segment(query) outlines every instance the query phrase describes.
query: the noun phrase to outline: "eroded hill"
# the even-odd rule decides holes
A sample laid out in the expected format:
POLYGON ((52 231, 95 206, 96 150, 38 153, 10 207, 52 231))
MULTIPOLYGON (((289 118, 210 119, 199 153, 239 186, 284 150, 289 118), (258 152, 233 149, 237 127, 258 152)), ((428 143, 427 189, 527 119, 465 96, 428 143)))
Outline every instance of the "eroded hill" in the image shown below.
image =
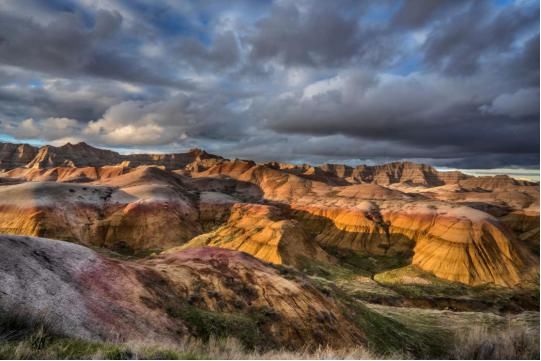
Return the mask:
POLYGON ((258 164, 252 161, 229 160, 198 150, 175 154, 155 155, 124 155, 83 144, 68 144, 61 147, 44 146, 38 149, 27 145, 2 144, 0 163, 4 170, 0 175, 0 231, 4 233, 50 237, 126 253, 145 254, 172 249, 211 246, 244 251, 266 261, 299 267, 301 258, 309 258, 330 264, 337 262, 328 249, 337 249, 377 256, 398 256, 419 269, 442 279, 472 285, 490 284, 516 286, 535 278, 538 271, 539 223, 539 184, 504 177, 471 177, 458 172, 440 172, 429 166, 407 162, 382 165, 349 167, 344 165, 301 166, 278 163, 258 164))

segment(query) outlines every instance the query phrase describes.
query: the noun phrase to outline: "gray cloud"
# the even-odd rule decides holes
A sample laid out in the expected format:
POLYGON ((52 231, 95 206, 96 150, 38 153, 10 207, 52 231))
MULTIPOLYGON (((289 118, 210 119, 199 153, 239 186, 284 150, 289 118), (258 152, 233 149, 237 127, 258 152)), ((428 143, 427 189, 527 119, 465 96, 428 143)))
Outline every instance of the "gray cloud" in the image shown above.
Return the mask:
POLYGON ((212 46, 208 47, 204 46, 200 42, 190 38, 186 39, 181 39, 175 49, 176 53, 181 60, 199 70, 204 70, 208 69, 215 70, 223 70, 233 66, 237 65, 240 59, 240 51, 234 32, 228 31, 221 34, 217 34, 213 42, 212 46))
POLYGON ((321 81, 306 87, 302 93, 276 98, 273 103, 267 99, 253 112, 263 114, 265 126, 283 134, 293 133, 320 136, 336 134, 359 138, 359 141, 395 141, 395 148, 400 149, 399 144, 424 148, 426 153, 434 157, 442 156, 447 157, 465 152, 485 154, 489 153, 536 154, 539 146, 539 135, 538 110, 539 106, 538 89, 520 90, 509 95, 497 95, 501 92, 494 88, 495 84, 488 81, 480 88, 479 84, 487 80, 475 79, 479 86, 466 89, 462 89, 462 80, 421 74, 404 77, 386 77, 378 81, 370 80, 350 81, 355 76, 344 74, 326 81, 321 81))
POLYGON ((470 3, 469 8, 440 23, 429 34, 425 44, 425 61, 430 64, 439 67, 445 72, 451 74, 472 74, 478 69, 483 58, 510 50, 515 40, 524 31, 539 23, 538 12, 531 6, 522 7, 518 6, 511 6, 492 16, 488 3, 483 1, 475 1, 470 3))
POLYGON ((106 78, 116 80, 180 87, 190 87, 189 82, 169 76, 154 68, 147 65, 144 60, 135 56, 130 52, 122 51, 121 43, 122 39, 119 35, 123 15, 115 11, 98 10, 95 14, 94 23, 89 28, 78 14, 69 12, 61 12, 47 24, 42 24, 29 17, 17 17, 0 10, 0 62, 15 66, 65 77, 85 76, 106 78))
POLYGON ((408 158, 451 167, 539 166, 539 6, 537 2, 441 1, 414 0, 401 2, 315 1, 233 2, 175 2, 159 0, 153 2, 64 0, 60 1, 8 0, 0 3, 0 135, 60 142, 72 139, 85 140, 97 145, 126 149, 175 151, 177 147, 201 146, 222 155, 267 160, 324 162, 330 160, 378 162, 408 158))
POLYGON ((423 26, 442 15, 462 6, 466 3, 466 1, 458 0, 441 0, 437 1, 429 0, 410 0, 406 1, 403 1, 399 8, 392 18, 392 24, 400 28, 418 28, 423 26))
POLYGON ((539 101, 540 93, 538 88, 529 88, 525 89, 521 89, 511 94, 502 94, 495 98, 490 105, 481 107, 482 111, 494 114, 507 115, 512 117, 535 116, 539 110, 539 101))
POLYGON ((331 3, 323 2, 316 2, 300 9, 293 4, 273 6, 269 16, 257 21, 255 34, 247 36, 247 40, 252 49, 250 55, 255 61, 274 60, 287 65, 331 66, 347 63, 361 59, 366 62, 377 63, 386 60, 386 57, 391 55, 379 40, 381 29, 369 27, 363 27, 359 25, 359 18, 362 13, 356 12, 364 10, 353 7, 347 15, 338 7, 331 3))

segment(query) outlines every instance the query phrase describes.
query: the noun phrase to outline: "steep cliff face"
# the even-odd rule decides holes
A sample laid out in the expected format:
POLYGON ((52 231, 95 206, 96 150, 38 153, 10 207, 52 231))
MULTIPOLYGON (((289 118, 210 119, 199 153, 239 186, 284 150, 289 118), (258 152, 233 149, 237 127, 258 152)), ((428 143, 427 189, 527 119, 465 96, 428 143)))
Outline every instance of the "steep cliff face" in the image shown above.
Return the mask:
POLYGON ((26 166, 30 168, 34 168, 39 169, 51 167, 74 167, 101 166, 119 163, 121 158, 119 154, 112 151, 95 148, 83 142, 76 144, 68 143, 60 147, 56 147, 48 145, 40 148, 36 156, 26 166))
MULTIPOLYGON (((231 208, 229 218, 217 229, 196 237, 178 249, 184 249, 205 246, 210 246, 231 249, 245 252, 265 261, 278 264, 298 265, 301 258, 307 258, 324 262, 328 262, 332 259, 321 249, 317 243, 311 241, 298 222, 286 218, 278 208, 264 205, 248 204, 234 204, 231 208)), ((169 252, 173 252, 178 248, 173 248, 169 252)))
POLYGON ((344 316, 339 306, 330 298, 323 295, 305 279, 282 277, 277 270, 246 254, 217 248, 200 248, 164 255, 136 263, 110 259, 82 246, 43 238, 0 236, 0 291, 4 296, 0 300, 0 311, 5 312, 15 309, 23 311, 28 318, 45 316, 59 333, 85 339, 120 341, 156 340, 174 343, 186 336, 204 337, 204 333, 218 336, 221 329, 226 323, 231 336, 239 334, 255 346, 302 347, 309 345, 328 345, 334 347, 347 347, 365 343, 364 333, 344 316))
POLYGON ((58 147, 48 145, 38 148, 23 144, 0 143, 0 170, 9 170, 22 167, 41 170, 56 167, 66 167, 75 168, 113 166, 119 165, 132 168, 145 165, 161 166, 167 169, 181 169, 190 164, 210 165, 224 158, 206 152, 200 149, 192 149, 185 153, 163 154, 138 154, 122 155, 116 152, 97 148, 82 142, 75 144, 68 143, 62 146, 58 147))
POLYGON ((4 143, 0 142, 0 170, 5 169, 10 169, 18 167, 22 167, 29 163, 37 154, 39 150, 35 147, 31 146, 27 144, 18 144, 4 143))
POLYGON ((337 207, 313 204, 292 204, 297 217, 319 244, 378 255, 412 255, 412 263, 422 269, 444 279, 472 285, 487 283, 493 283, 504 286, 513 286, 521 282, 524 269, 536 264, 512 233, 495 218, 483 212, 463 206, 453 206, 443 203, 405 203, 397 200, 391 204, 386 202, 365 201, 349 207, 337 207))
POLYGON ((506 286, 514 286, 522 280, 521 275, 525 265, 530 260, 523 257, 522 247, 510 232, 495 218, 483 212, 465 207, 455 207, 441 206, 435 209, 429 207, 422 209, 417 206, 397 211, 386 212, 383 217, 390 222, 389 233, 396 237, 405 237, 415 240, 414 254, 412 263, 424 270, 428 271, 441 278, 471 285, 490 283, 506 286))
POLYGON ((198 165, 202 166, 208 166, 215 163, 223 158, 206 152, 206 151, 199 149, 192 149, 185 153, 163 154, 139 154, 123 155, 122 159, 127 166, 134 167, 145 165, 155 165, 165 167, 163 168, 172 170, 185 168, 191 164, 193 168, 198 165))
POLYGON ((468 178, 469 177, 459 172, 439 172, 431 166, 409 162, 395 162, 382 165, 370 166, 358 166, 353 169, 351 177, 356 181, 361 182, 375 183, 382 185, 388 185, 396 183, 404 183, 412 185, 431 187, 438 186, 445 184, 455 183, 459 180, 468 178))
POLYGON ((345 179, 351 177, 353 173, 353 168, 349 166, 341 164, 331 164, 325 163, 327 164, 322 164, 319 168, 324 171, 332 174, 338 177, 345 179))
POLYGON ((504 224, 517 235, 518 239, 534 252, 532 254, 539 254, 540 236, 540 223, 539 206, 536 204, 524 209, 511 212, 500 218, 500 221, 504 224))
POLYGON ((464 189, 469 190, 481 189, 490 191, 497 190, 503 190, 515 187, 516 186, 532 186, 536 183, 523 180, 518 180, 510 177, 506 175, 497 175, 495 176, 491 176, 471 177, 467 179, 461 180, 459 183, 464 189))

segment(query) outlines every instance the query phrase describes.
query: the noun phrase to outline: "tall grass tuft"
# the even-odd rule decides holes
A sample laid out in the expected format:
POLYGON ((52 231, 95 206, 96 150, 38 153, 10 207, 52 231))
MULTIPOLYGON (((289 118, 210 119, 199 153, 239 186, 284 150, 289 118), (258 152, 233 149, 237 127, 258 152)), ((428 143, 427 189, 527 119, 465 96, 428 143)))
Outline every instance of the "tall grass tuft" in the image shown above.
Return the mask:
POLYGON ((480 326, 474 327, 464 332, 457 334, 455 344, 451 351, 450 358, 457 359, 539 359, 540 354, 539 343, 539 330, 534 330, 524 326, 510 326, 510 325, 500 330, 490 330, 486 327, 480 326))

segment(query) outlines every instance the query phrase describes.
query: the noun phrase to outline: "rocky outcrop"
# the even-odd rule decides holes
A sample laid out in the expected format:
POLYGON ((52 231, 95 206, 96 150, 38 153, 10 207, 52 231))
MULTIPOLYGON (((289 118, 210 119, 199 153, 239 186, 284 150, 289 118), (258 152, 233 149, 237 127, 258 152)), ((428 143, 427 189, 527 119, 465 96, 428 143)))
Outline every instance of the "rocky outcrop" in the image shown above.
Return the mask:
POLYGON ((275 169, 265 165, 260 165, 251 161, 235 160, 233 161, 225 161, 218 164, 201 173, 193 173, 192 177, 228 177, 243 182, 247 182, 258 186, 266 199, 281 201, 289 201, 303 196, 315 190, 320 189, 329 190, 329 186, 321 182, 312 181, 293 174, 275 169))
POLYGON ((4 143, 0 142, 0 170, 5 169, 10 169, 18 167, 22 167, 29 163, 37 154, 39 150, 35 147, 31 146, 27 144, 18 144, 4 143))
POLYGON ((245 252, 265 261, 277 264, 299 265, 302 258, 327 262, 332 259, 316 243, 311 241, 298 222, 286 218, 278 208, 264 205, 248 204, 235 204, 231 207, 229 219, 221 226, 215 230, 196 237, 183 246, 165 252, 174 252, 178 249, 184 249, 205 246, 221 247, 245 252))
POLYGON ((28 181, 46 181, 63 182, 78 183, 91 182, 99 180, 103 180, 130 172, 133 169, 120 165, 122 166, 84 167, 79 168, 69 167, 35 168, 17 168, 1 173, 6 177, 28 181))
POLYGON ((57 333, 84 339, 116 341, 177 342, 186 336, 200 337, 218 332, 227 321, 229 330, 238 330, 257 347, 273 346, 290 348, 323 345, 339 348, 365 343, 364 333, 344 316, 338 304, 318 291, 307 279, 293 277, 283 278, 277 270, 246 254, 217 248, 201 248, 173 253, 138 262, 121 261, 108 258, 80 245, 40 238, 8 236, 0 236, 0 312, 16 310, 28 319, 43 318, 57 333))
POLYGON ((512 188, 518 186, 532 186, 536 185, 536 183, 523 180, 518 180, 510 177, 506 175, 498 175, 492 176, 471 177, 467 179, 461 180, 459 183, 462 188, 468 190, 475 190, 479 189, 491 191, 496 190, 500 190, 512 188))
POLYGON ((30 161, 26 166, 29 168, 35 168, 40 169, 54 167, 71 167, 102 166, 115 164, 121 162, 121 158, 119 154, 112 151, 95 148, 83 142, 76 144, 68 143, 60 147, 56 147, 47 145, 40 148, 35 158, 30 161))
POLYGON ((68 143, 59 147, 48 145, 38 148, 23 144, 0 143, 0 170, 9 170, 21 167, 36 169, 41 169, 63 167, 77 168, 88 167, 120 166, 134 168, 139 166, 148 165, 162 166, 167 169, 181 169, 190 164, 195 167, 199 164, 208 166, 223 158, 208 153, 200 149, 192 149, 185 153, 165 154, 136 154, 122 155, 116 152, 93 147, 83 142, 75 144, 68 143))
POLYGON ((405 203, 397 201, 392 204, 365 201, 351 207, 333 207, 311 204, 293 204, 292 207, 297 217, 319 244, 378 255, 410 255, 414 265, 443 279, 473 285, 492 283, 504 286, 513 286, 520 283, 527 268, 535 265, 527 250, 517 240, 497 219, 483 212, 469 208, 430 203, 405 203))
POLYGON ((223 158, 206 152, 200 149, 192 149, 185 153, 163 154, 139 154, 123 155, 122 159, 127 166, 134 167, 146 165, 150 165, 161 166, 168 170, 179 169, 191 166, 193 168, 199 168, 197 169, 208 167, 212 164, 214 164, 223 158))
POLYGON ((459 179, 464 179, 469 177, 458 172, 453 172, 451 175, 444 172, 439 172, 431 166, 409 162, 395 162, 386 164, 373 166, 367 166, 363 165, 355 167, 352 172, 351 176, 353 180, 360 182, 374 183, 382 185, 388 185, 398 183, 402 183, 419 186, 432 187, 455 182, 459 179))

